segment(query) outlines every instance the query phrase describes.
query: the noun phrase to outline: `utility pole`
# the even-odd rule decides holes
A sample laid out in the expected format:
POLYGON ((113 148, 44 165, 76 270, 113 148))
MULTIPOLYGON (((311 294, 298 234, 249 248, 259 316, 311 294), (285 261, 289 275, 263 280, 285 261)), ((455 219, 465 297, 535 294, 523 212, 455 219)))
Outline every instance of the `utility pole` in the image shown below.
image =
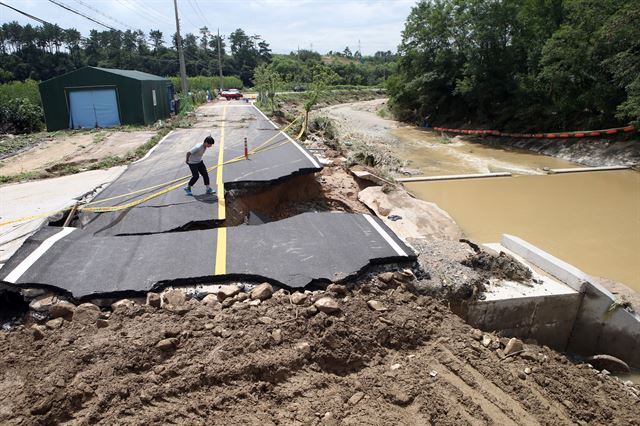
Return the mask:
POLYGON ((181 82, 183 96, 188 94, 188 88, 186 72, 186 68, 183 49, 182 48, 182 43, 180 34, 180 30, 178 13, 177 0, 173 0, 174 4, 176 23, 176 42, 179 56, 180 70, 181 82))
POLYGON ((217 36, 218 56, 219 71, 220 81, 220 91, 224 90, 224 83, 222 69, 222 64, 221 45, 221 41, 220 37, 219 28, 218 29, 217 36))

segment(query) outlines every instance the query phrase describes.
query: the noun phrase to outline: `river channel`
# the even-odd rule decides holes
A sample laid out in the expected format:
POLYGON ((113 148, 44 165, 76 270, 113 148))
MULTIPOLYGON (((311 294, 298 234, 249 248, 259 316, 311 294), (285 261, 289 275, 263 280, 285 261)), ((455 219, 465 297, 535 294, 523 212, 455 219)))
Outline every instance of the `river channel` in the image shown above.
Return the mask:
POLYGON ((398 157, 408 162, 407 167, 419 170, 421 175, 427 176, 508 171, 514 173, 513 177, 406 183, 407 189, 419 198, 437 203, 453 217, 468 237, 482 243, 499 241, 501 234, 506 233, 520 237, 592 275, 620 282, 640 293, 640 173, 633 171, 607 171, 550 175, 544 174, 547 168, 581 167, 576 164, 552 157, 465 142, 459 139, 447 140, 434 133, 407 127, 391 131, 400 141, 395 150, 398 157))

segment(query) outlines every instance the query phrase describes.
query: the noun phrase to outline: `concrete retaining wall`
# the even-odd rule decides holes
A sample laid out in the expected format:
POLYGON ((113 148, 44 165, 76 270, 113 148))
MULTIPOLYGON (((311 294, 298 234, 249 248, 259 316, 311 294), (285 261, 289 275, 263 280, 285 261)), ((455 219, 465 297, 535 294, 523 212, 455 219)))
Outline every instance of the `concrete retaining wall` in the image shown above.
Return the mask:
MULTIPOLYGON (((616 299, 614 295, 606 289, 592 281, 591 277, 578 269, 560 260, 519 238, 509 235, 503 235, 501 242, 503 246, 537 267, 573 288, 580 293, 580 303, 576 312, 566 347, 566 351, 583 355, 600 354, 608 354, 621 358, 633 367, 640 368, 640 317, 635 314, 615 305, 616 299)), ((559 327, 558 332, 564 334, 565 327, 559 327)), ((567 305, 567 309, 573 310, 572 306, 567 305)))

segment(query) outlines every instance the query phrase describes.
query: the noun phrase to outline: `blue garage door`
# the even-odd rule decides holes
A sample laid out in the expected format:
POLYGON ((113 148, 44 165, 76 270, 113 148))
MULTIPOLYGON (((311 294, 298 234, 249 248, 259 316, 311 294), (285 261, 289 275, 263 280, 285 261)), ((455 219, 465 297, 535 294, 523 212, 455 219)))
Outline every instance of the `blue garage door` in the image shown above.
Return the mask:
POLYGON ((80 128, 113 127, 121 124, 118 111, 116 93, 115 89, 98 89, 96 90, 81 90, 69 92, 70 114, 70 122, 69 127, 76 129, 80 128))

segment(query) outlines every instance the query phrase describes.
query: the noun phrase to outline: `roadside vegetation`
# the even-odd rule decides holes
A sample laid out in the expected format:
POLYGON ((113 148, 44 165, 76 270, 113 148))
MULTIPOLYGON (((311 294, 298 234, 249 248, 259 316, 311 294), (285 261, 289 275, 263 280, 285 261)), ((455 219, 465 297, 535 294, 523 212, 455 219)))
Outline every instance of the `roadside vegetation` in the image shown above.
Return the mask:
POLYGON ((397 73, 388 80, 392 110, 400 119, 422 124, 426 120, 433 125, 460 126, 489 126, 493 128, 532 131, 587 129, 617 126, 640 120, 640 10, 637 0, 591 0, 507 1, 489 2, 481 0, 464 1, 452 0, 422 1, 415 6, 407 19, 400 46, 397 73))

